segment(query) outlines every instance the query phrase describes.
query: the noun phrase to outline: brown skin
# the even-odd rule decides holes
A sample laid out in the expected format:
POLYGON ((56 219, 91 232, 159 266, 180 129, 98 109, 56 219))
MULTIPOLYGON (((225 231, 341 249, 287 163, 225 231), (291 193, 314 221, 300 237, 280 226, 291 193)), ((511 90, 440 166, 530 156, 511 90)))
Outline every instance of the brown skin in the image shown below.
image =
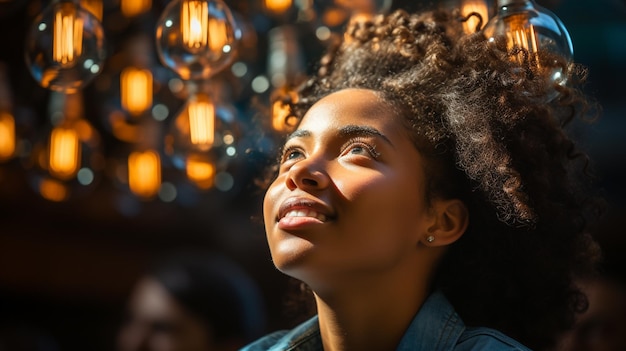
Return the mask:
POLYGON ((329 95, 319 101, 304 116, 297 130, 286 143, 278 175, 267 191, 264 203, 264 212, 267 236, 274 264, 283 272, 308 284, 315 294, 322 338, 325 350, 394 349, 414 316, 429 293, 431 277, 447 246, 463 235, 468 223, 467 209, 460 200, 436 198, 426 202, 426 178, 423 159, 411 140, 394 108, 374 91, 362 89, 346 89, 329 95), (433 243, 426 242, 429 236, 436 237, 433 243))
POLYGON ((156 280, 146 276, 136 284, 129 302, 129 320, 121 329, 118 336, 118 351, 216 351, 237 350, 237 346, 233 343, 216 344, 211 333, 204 322, 189 312, 170 296, 165 288, 156 280))

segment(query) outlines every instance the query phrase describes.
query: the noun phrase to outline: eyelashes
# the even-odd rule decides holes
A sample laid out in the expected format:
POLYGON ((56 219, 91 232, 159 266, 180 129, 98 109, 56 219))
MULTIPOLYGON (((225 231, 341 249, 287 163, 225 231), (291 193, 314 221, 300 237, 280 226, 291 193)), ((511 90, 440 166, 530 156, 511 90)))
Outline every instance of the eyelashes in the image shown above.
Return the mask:
MULTIPOLYGON (((350 139, 342 145, 339 149, 338 157, 354 155, 359 156, 361 155, 377 160, 381 155, 376 148, 376 144, 371 142, 370 138, 356 137, 350 139)), ((279 160, 281 165, 286 163, 306 157, 305 149, 296 143, 290 145, 286 145, 280 155, 279 160)))
POLYGON ((355 137, 357 138, 352 138, 345 143, 341 149, 343 154, 347 152, 351 152, 354 154, 361 154, 353 151, 359 151, 359 149, 365 150, 373 159, 377 159, 382 155, 377 151, 375 143, 371 143, 367 138, 363 138, 355 137))

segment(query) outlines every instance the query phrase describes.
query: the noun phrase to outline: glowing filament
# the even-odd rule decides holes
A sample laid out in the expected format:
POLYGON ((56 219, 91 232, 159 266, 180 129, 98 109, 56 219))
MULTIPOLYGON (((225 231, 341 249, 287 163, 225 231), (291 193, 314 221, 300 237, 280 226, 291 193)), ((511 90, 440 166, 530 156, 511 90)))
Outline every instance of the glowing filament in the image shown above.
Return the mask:
POLYGON ((155 195, 159 190, 161 183, 160 158, 156 152, 149 150, 144 152, 134 152, 129 155, 128 162, 128 173, 129 187, 132 192, 137 195, 144 198, 149 198, 155 195))
POLYGON ((211 187, 213 183, 213 177, 215 173, 215 168, 213 164, 208 161, 203 159, 190 157, 187 161, 186 168, 186 173, 188 178, 192 181, 199 187, 203 189, 207 189, 211 187))
POLYGON ((181 7, 181 27, 183 43, 191 50, 199 50, 208 46, 208 33, 209 29, 208 10, 208 5, 206 1, 189 0, 187 1, 183 1, 181 7))
POLYGON ((77 17, 77 12, 75 6, 70 3, 64 3, 59 6, 55 13, 54 20, 53 43, 53 60, 63 66, 69 66, 73 65, 75 61, 82 53, 83 25, 83 20, 77 17))
POLYGON ((121 11, 124 16, 129 17, 133 17, 143 13, 150 9, 152 2, 151 0, 122 0, 120 6, 121 11))
POLYGON ((270 11, 276 13, 282 13, 284 12, 291 7, 292 3, 292 0, 265 0, 265 7, 270 11))
MULTIPOLYGON (((462 16, 467 16, 471 13, 477 13, 481 16, 482 20, 482 27, 486 24, 488 20, 488 7, 485 1, 475 0, 467 0, 463 1, 461 11, 462 16)), ((473 16, 463 23, 464 32, 470 34, 476 32, 476 28, 479 22, 478 18, 475 16, 473 16)))
POLYGON ((209 28, 209 46, 212 51, 217 52, 222 52, 223 47, 228 43, 228 39, 227 26, 226 22, 215 18, 210 18, 208 22, 209 28))
POLYGON ((124 70, 121 74, 121 102, 124 109, 135 116, 141 115, 145 111, 152 106, 152 75, 150 71, 131 67, 124 70))
POLYGON ((81 152, 78 134, 75 130, 59 127, 52 129, 50 138, 49 157, 49 161, 50 173, 62 179, 68 179, 75 175, 79 166, 80 151, 81 152))
POLYGON ((532 59, 533 54, 537 54, 537 37, 533 25, 529 23, 527 14, 517 14, 509 17, 505 20, 509 27, 509 29, 506 34, 507 36, 507 47, 509 50, 518 49, 523 49, 524 52, 519 53, 517 56, 518 61, 522 62, 526 59, 532 59), (526 54, 530 54, 532 56, 527 57, 526 54))
POLYGON ((0 112, 0 161, 5 161, 12 157, 15 151, 16 140, 15 129, 15 122, 13 117, 11 114, 4 112, 0 112))
POLYGON ((199 100, 191 102, 188 108, 190 135, 192 144, 209 148, 214 143, 214 127, 215 113, 213 104, 209 101, 200 98, 199 100))

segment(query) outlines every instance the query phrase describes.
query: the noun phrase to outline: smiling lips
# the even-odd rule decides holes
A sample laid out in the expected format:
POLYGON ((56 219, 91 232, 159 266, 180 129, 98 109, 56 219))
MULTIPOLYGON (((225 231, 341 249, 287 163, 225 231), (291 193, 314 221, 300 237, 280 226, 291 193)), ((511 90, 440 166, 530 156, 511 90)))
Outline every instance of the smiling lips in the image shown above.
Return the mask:
POLYGON ((284 218, 299 217, 305 217, 314 218, 322 222, 324 222, 327 220, 327 216, 325 214, 319 213, 311 209, 294 209, 289 211, 282 217, 284 218))
POLYGON ((333 218, 328 214, 330 213, 322 204, 306 199, 290 199, 285 201, 281 207, 277 219, 280 228, 285 229, 298 229, 305 225, 325 223, 333 218))

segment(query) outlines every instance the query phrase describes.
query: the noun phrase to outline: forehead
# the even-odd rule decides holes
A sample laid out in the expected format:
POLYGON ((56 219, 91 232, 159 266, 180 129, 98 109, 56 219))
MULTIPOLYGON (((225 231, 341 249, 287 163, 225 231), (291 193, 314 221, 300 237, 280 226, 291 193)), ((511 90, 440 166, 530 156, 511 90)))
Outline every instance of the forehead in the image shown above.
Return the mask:
POLYGON ((396 110, 392 104, 382 98, 380 94, 373 90, 359 89, 345 89, 328 95, 320 100, 309 109, 303 118, 298 129, 315 130, 322 126, 329 127, 337 127, 348 124, 359 125, 368 125, 383 130, 388 130, 388 132, 401 130, 401 121, 397 114, 396 110))

